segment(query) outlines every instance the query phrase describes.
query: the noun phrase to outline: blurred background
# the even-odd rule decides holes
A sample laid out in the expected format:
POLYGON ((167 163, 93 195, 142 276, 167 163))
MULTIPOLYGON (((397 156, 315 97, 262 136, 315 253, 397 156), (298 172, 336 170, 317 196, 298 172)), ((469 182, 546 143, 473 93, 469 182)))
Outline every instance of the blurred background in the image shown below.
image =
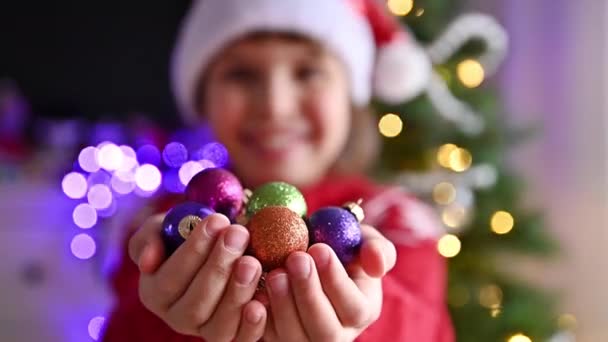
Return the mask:
MULTIPOLYGON (((401 18, 427 48, 435 63, 435 84, 428 92, 410 103, 391 107, 377 104, 379 134, 383 134, 384 148, 376 176, 402 184, 435 206, 446 230, 437 247, 450 262, 448 298, 459 341, 608 341, 607 205, 606 94, 608 51, 608 6, 605 1, 528 0, 389 0, 386 7, 401 18)), ((113 299, 107 278, 121 252, 124 227, 135 212, 143 213, 151 197, 180 192, 191 176, 207 166, 226 164, 226 153, 204 126, 187 130, 181 127, 169 89, 168 68, 174 35, 190 1, 153 2, 132 1, 93 3, 62 1, 35 3, 13 1, 0 4, 0 243, 0 341, 96 341, 113 299)))

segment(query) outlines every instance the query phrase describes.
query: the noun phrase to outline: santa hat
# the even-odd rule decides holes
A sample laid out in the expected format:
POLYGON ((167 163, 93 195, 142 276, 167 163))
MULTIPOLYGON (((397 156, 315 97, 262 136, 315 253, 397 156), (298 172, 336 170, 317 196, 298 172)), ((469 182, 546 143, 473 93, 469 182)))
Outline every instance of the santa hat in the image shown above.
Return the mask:
POLYGON ((388 103, 404 102, 418 95, 426 86, 430 78, 432 67, 428 56, 408 31, 375 0, 196 0, 184 21, 174 50, 172 70, 172 88, 181 112, 188 123, 196 121, 195 101, 198 81, 211 59, 227 44, 249 33, 259 31, 275 31, 301 34, 319 42, 343 60, 350 76, 352 101, 356 105, 367 105, 373 96, 388 103))

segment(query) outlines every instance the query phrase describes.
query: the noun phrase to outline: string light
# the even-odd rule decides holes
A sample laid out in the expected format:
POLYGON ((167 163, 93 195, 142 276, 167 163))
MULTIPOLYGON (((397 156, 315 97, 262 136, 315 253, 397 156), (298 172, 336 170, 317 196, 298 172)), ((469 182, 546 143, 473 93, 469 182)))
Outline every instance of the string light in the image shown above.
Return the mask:
POLYGON ((383 115, 378 124, 379 130, 382 135, 386 137, 391 138, 398 136, 402 131, 403 127, 403 123, 400 117, 395 114, 390 113, 383 115))
POLYGON ((514 224, 514 220, 511 214, 505 211, 498 211, 493 214, 490 222, 491 228, 493 232, 500 235, 509 233, 513 228, 514 224))
POLYGON ((532 342, 532 340, 527 336, 521 333, 517 333, 508 338, 507 342, 532 342))
POLYGON ((459 205, 451 205, 444 209, 441 216, 443 223, 447 226, 451 228, 459 228, 463 226, 465 222, 467 217, 467 213, 465 208, 459 205))
POLYGON ((437 247, 440 254, 446 258, 450 258, 456 256, 460 252, 461 248, 461 243, 457 236, 451 234, 447 234, 439 239, 437 247))
POLYGON ((436 203, 443 205, 449 204, 453 202, 456 196, 456 189, 451 183, 447 182, 441 182, 436 185, 433 189, 433 197, 436 203))
POLYGON ((437 154, 437 160, 440 165, 446 168, 450 168, 450 156, 452 152, 458 148, 456 145, 449 143, 443 145, 439 147, 437 154))
POLYGON ((484 80, 485 74, 483 67, 478 61, 470 59, 462 61, 457 65, 457 74, 459 79, 465 87, 472 88, 478 87, 484 80))
POLYGON ((495 318, 499 316, 502 312, 502 311, 499 305, 495 305, 497 306, 493 306, 490 310, 490 316, 493 318, 495 318))
POLYGON ((489 284, 481 288, 479 294, 479 304, 490 309, 499 307, 501 304, 503 296, 502 290, 498 286, 493 284, 489 284))
POLYGON ((577 325, 578 325, 576 317, 572 314, 568 313, 564 313, 558 317, 558 325, 560 329, 565 330, 571 330, 569 331, 576 329, 577 325))
POLYGON ((458 148, 451 151, 449 155, 449 163, 450 167, 453 171, 460 172, 467 171, 465 170, 469 169, 472 163, 472 157, 471 153, 467 150, 463 148, 458 148))
POLYGON ((412 10, 414 5, 414 1, 412 0, 388 0, 387 3, 388 8, 393 15, 403 16, 407 15, 412 10))
POLYGON ((467 288, 461 285, 457 285, 449 289, 448 296, 448 302, 451 306, 456 307, 461 307, 465 305, 469 302, 470 298, 470 294, 467 288))

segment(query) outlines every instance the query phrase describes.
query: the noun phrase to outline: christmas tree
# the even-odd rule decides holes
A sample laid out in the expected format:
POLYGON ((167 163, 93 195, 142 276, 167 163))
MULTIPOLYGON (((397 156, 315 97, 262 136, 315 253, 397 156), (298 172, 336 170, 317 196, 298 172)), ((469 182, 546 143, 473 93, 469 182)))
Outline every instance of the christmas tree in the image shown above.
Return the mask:
POLYGON ((509 126, 497 92, 487 79, 498 67, 507 50, 507 37, 501 26, 491 17, 478 14, 467 14, 462 7, 464 1, 444 0, 391 0, 386 4, 394 14, 399 15, 430 55, 434 65, 431 84, 424 93, 406 104, 395 106, 377 103, 379 128, 385 142, 378 175, 396 180, 429 202, 437 209, 445 228, 445 234, 438 243, 439 252, 448 259, 449 269, 448 301, 458 341, 506 341, 515 342, 548 340, 558 329, 554 295, 525 282, 521 277, 505 270, 504 257, 514 255, 551 257, 558 249, 542 223, 542 212, 525 207, 522 203, 523 180, 506 163, 506 155, 516 144, 533 135, 531 129, 515 129, 509 126))

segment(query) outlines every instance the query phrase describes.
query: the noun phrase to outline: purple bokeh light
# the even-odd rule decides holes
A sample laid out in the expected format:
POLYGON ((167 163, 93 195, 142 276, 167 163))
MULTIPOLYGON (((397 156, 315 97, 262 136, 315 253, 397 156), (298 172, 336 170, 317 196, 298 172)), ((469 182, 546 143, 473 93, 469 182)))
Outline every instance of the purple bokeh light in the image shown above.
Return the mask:
POLYGON ((88 186, 86 178, 81 173, 75 172, 70 172, 63 177, 62 184, 62 188, 64 193, 70 198, 74 199, 78 199, 82 198, 86 195, 88 186))
POLYGON ((79 154, 78 159, 80 167, 85 171, 90 172, 97 172, 100 168, 97 155, 98 153, 98 148, 90 146, 83 149, 79 154))
POLYGON ((112 143, 108 143, 101 147, 100 147, 97 155, 99 164, 102 168, 109 171, 113 171, 119 169, 122 165, 125 158, 123 153, 121 149, 116 145, 112 143))
POLYGON ((212 142, 205 145, 200 149, 193 154, 192 159, 195 160, 208 160, 212 162, 215 166, 220 167, 225 167, 228 163, 228 152, 224 145, 220 143, 216 142, 212 142))
POLYGON ((163 151, 163 154, 162 154, 165 164, 173 168, 177 168, 184 164, 188 159, 188 151, 186 147, 182 144, 178 142, 172 142, 167 144, 163 151))
POLYGON ((112 188, 117 194, 124 195, 131 193, 135 188, 136 184, 135 183, 135 178, 134 173, 130 172, 122 172, 118 171, 113 174, 110 182, 112 188))
POLYGON ((116 201, 112 201, 108 207, 103 209, 97 209, 97 213, 99 217, 106 218, 113 216, 116 212, 118 208, 116 201))
POLYGON ((111 205, 112 201, 112 193, 110 189, 107 185, 103 184, 96 184, 91 187, 88 192, 87 197, 89 203, 93 208, 98 209, 106 209, 111 205))
POLYGON ((111 174, 108 172, 104 170, 99 170, 96 172, 92 173, 88 175, 87 180, 88 185, 91 187, 97 184, 103 184, 108 185, 110 184, 111 174))
POLYGON ((199 162, 195 161, 188 161, 181 166, 178 172, 178 175, 182 185, 186 186, 192 178, 195 175, 199 172, 203 170, 203 167, 199 162))
POLYGON ((142 146, 138 149, 136 154, 137 156, 137 161, 141 164, 149 164, 159 166, 161 161, 161 155, 159 150, 155 145, 147 144, 142 146))
POLYGON ((72 217, 75 224, 79 227, 85 229, 91 228, 96 224, 98 219, 96 210, 92 206, 87 203, 82 203, 77 205, 73 211, 72 217))
POLYGON ((89 321, 88 327, 88 331, 89 335, 92 339, 96 341, 101 337, 101 333, 103 330, 105 324, 106 318, 102 316, 96 316, 89 321))
POLYGON ((89 259, 95 255, 96 249, 96 244, 93 238, 87 234, 82 233, 75 236, 72 240, 70 246, 72 254, 77 258, 83 260, 89 259))
POLYGON ((168 170, 163 173, 163 185, 165 189, 169 192, 174 193, 183 193, 186 187, 182 183, 179 177, 179 173, 178 169, 173 168, 168 170))
POLYGON ((138 187, 142 190, 146 192, 151 192, 156 191, 161 184, 162 176, 159 170, 156 166, 149 164, 145 164, 136 169, 135 175, 135 182, 138 187))

